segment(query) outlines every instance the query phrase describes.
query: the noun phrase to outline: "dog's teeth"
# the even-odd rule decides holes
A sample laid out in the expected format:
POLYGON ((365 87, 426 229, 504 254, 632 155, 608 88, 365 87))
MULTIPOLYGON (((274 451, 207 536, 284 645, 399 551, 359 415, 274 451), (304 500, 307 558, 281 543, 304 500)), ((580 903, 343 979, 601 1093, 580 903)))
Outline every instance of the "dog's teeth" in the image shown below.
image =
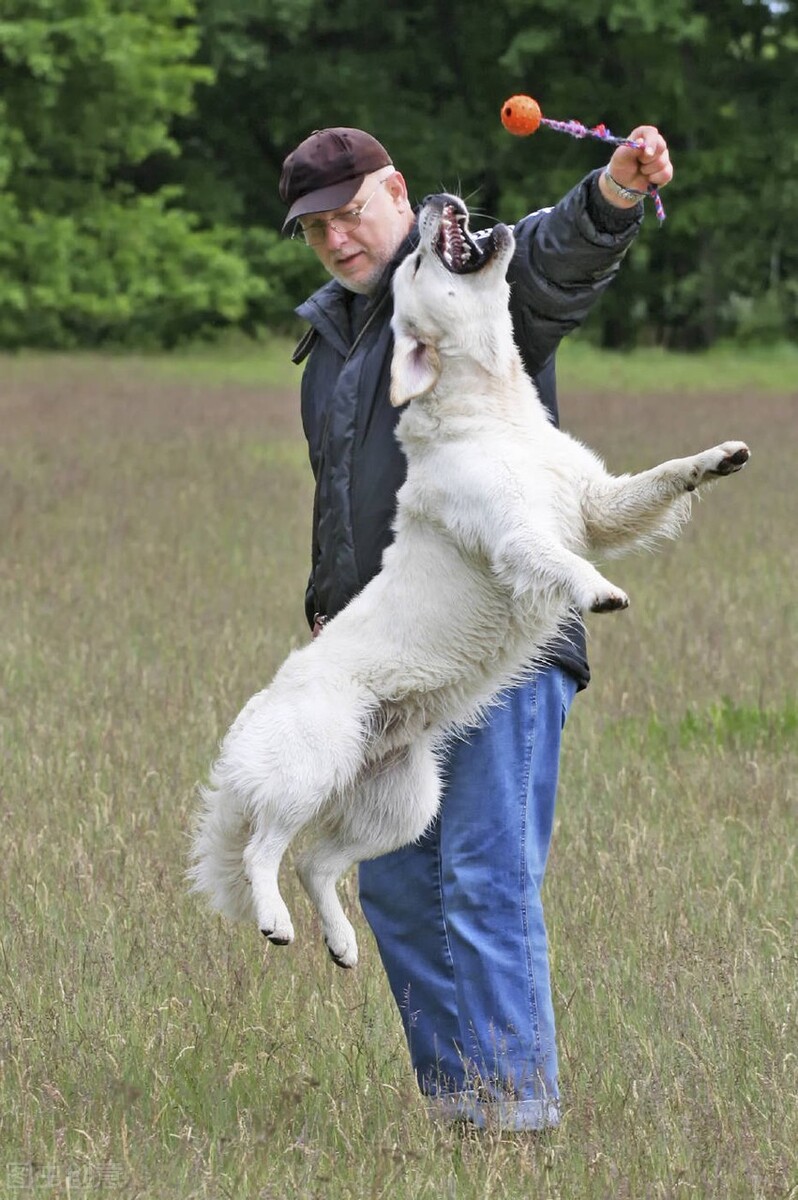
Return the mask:
POLYGON ((466 217, 451 206, 447 206, 444 211, 440 229, 439 254, 447 268, 454 271, 460 270, 464 264, 470 262, 472 255, 464 234, 466 217))

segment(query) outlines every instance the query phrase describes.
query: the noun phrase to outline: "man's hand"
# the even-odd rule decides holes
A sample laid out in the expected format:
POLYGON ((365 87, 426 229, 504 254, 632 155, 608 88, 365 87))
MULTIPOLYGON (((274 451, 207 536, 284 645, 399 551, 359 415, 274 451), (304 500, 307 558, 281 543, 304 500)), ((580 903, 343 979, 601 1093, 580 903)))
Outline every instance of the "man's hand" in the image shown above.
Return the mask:
MULTIPOLYGON (((645 193, 650 183, 660 187, 667 185, 673 177, 673 170, 666 141, 660 132, 653 126, 638 126, 629 134, 629 139, 638 142, 637 147, 619 146, 614 152, 608 165, 609 172, 614 180, 625 189, 645 193)), ((635 200, 626 201, 617 195, 603 174, 599 179, 599 187, 606 200, 618 207, 632 207, 635 200)))

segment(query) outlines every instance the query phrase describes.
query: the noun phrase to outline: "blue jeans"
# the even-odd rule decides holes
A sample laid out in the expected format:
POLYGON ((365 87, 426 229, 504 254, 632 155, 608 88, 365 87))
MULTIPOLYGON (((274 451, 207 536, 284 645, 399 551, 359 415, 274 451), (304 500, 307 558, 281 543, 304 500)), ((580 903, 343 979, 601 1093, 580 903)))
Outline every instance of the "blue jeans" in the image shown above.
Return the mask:
POLYGON ((576 689, 575 680, 555 667, 503 694, 501 705, 465 740, 453 742, 443 764, 444 792, 439 818, 419 842, 360 865, 360 894, 363 910, 374 934, 403 1023, 418 1084, 443 1116, 466 1117, 481 1126, 493 1120, 504 1128, 537 1129, 558 1122, 557 1058, 546 932, 540 893, 552 833, 562 728, 576 689))

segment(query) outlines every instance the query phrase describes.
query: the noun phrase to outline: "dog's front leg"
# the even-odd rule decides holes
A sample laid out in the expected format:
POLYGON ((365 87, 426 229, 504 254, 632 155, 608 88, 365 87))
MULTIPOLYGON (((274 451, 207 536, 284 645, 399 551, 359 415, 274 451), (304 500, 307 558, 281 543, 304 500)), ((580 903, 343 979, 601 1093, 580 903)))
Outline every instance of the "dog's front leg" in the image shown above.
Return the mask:
POLYGON ((537 594, 545 598, 565 596, 568 602, 581 610, 602 613, 627 608, 629 601, 625 593, 602 575, 590 562, 564 547, 549 535, 529 528, 516 528, 503 537, 491 556, 492 567, 495 574, 512 592, 515 598, 537 594))
POLYGON ((700 487, 741 469, 751 455, 746 445, 740 442, 727 442, 696 455, 668 461, 646 471, 630 476, 615 477, 605 474, 591 480, 585 487, 582 496, 582 509, 589 546, 594 550, 621 551, 649 538, 675 537, 691 513, 690 494, 700 487))

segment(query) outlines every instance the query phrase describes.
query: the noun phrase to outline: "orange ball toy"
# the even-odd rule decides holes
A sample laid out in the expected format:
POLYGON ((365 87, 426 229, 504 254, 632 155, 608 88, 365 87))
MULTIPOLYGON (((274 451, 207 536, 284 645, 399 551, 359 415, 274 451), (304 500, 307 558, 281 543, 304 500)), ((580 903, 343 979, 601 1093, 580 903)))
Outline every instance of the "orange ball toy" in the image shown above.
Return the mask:
POLYGON ((537 130, 541 122, 542 115, 539 105, 532 97, 525 95, 515 95, 506 100, 502 107, 501 114, 501 121, 505 128, 513 135, 522 137, 531 135, 537 130))

